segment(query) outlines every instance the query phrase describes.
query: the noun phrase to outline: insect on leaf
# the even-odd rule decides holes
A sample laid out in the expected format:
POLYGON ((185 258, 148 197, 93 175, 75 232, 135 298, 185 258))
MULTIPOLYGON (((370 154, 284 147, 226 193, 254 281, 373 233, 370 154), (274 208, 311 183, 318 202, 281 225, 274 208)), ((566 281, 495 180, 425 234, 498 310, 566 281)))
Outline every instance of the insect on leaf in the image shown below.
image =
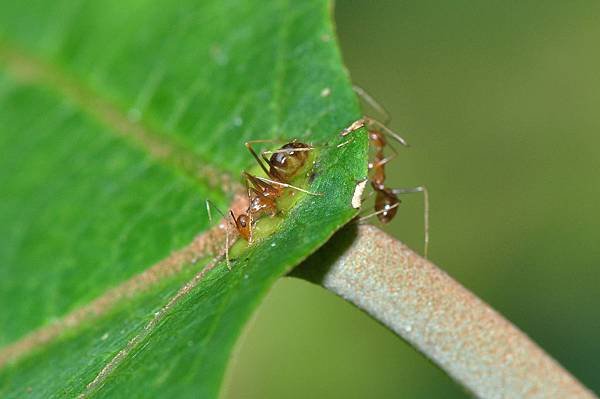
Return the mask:
POLYGON ((38 1, 0 3, 0 268, 0 397, 217 397, 229 357, 240 331, 274 282, 314 251, 357 213, 351 205, 355 184, 366 176, 367 136, 358 133, 339 149, 339 131, 361 116, 334 39, 328 0, 260 2, 235 0, 221 1, 38 1), (243 142, 256 139, 298 140, 317 147, 309 189, 324 195, 304 195, 280 217, 282 223, 249 248, 242 248, 228 270, 222 257, 215 261, 224 244, 224 231, 208 218, 204 201, 209 199, 225 212, 242 188, 241 172, 254 164, 243 142))

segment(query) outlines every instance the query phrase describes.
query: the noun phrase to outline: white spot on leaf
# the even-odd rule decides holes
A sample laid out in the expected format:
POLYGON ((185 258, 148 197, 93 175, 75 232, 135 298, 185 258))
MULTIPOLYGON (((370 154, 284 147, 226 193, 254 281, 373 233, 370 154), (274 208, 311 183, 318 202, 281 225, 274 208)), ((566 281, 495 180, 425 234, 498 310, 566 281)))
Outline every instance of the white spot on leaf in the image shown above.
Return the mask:
POLYGON ((357 183, 352 199, 351 204, 354 209, 358 209, 361 207, 362 201, 362 197, 367 183, 366 179, 357 183))

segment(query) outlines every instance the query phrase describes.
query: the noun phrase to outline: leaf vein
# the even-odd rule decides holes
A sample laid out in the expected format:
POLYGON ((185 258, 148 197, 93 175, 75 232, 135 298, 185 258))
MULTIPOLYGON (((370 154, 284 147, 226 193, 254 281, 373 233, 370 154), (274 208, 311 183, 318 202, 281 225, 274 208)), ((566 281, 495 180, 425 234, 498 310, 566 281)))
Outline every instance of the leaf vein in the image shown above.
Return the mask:
POLYGON ((138 120, 128 117, 120 108, 86 86, 84 82, 76 80, 73 76, 46 62, 31 55, 0 37, 0 64, 4 64, 5 69, 18 79, 25 82, 48 85, 61 95, 76 104, 84 111, 95 118, 109 128, 111 132, 133 144, 158 161, 167 164, 198 182, 209 185, 212 189, 221 189, 225 192, 230 192, 236 189, 237 185, 229 174, 217 168, 199 155, 173 140, 169 139, 166 134, 157 131, 143 124, 138 120))

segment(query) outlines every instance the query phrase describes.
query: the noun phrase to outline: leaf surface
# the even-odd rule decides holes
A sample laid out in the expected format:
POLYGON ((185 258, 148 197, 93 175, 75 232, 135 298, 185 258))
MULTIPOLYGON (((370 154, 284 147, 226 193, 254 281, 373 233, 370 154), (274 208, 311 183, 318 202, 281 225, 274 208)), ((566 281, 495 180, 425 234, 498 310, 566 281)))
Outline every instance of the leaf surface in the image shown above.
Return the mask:
POLYGON ((366 135, 355 133, 343 147, 338 132, 359 117, 358 107, 337 49, 330 20, 330 4, 324 0, 294 2, 216 1, 58 1, 50 3, 41 0, 22 3, 0 2, 0 262, 0 397, 217 397, 230 352, 246 321, 274 282, 323 244, 334 231, 356 215, 350 204, 356 182, 366 176, 366 135), (207 198, 226 210, 240 185, 239 174, 254 162, 242 144, 249 139, 297 139, 318 147, 311 190, 325 195, 304 197, 282 217, 283 222, 274 232, 242 253, 232 264, 231 272, 215 256, 224 246, 222 230, 212 227, 203 204, 207 198))

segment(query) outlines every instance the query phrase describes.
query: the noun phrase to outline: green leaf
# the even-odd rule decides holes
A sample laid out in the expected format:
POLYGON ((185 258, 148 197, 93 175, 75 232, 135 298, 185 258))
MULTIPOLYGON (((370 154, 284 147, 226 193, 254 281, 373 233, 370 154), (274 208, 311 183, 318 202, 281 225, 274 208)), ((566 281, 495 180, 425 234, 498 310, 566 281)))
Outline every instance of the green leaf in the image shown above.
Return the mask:
POLYGON ((365 134, 352 134, 347 145, 337 147, 343 140, 338 133, 361 115, 335 44, 328 0, 264 2, 233 0, 177 1, 38 1, 0 3, 0 260, 0 397, 214 397, 218 394, 230 353, 242 328, 273 283, 319 247, 357 212, 350 205, 356 182, 366 177, 367 142, 365 134), (236 256, 230 272, 222 260, 214 261, 224 245, 222 229, 211 227, 203 201, 208 198, 226 211, 240 185, 238 176, 254 162, 242 144, 249 139, 298 139, 316 146, 311 189, 323 196, 299 195, 300 200, 280 217, 282 224, 236 256))

